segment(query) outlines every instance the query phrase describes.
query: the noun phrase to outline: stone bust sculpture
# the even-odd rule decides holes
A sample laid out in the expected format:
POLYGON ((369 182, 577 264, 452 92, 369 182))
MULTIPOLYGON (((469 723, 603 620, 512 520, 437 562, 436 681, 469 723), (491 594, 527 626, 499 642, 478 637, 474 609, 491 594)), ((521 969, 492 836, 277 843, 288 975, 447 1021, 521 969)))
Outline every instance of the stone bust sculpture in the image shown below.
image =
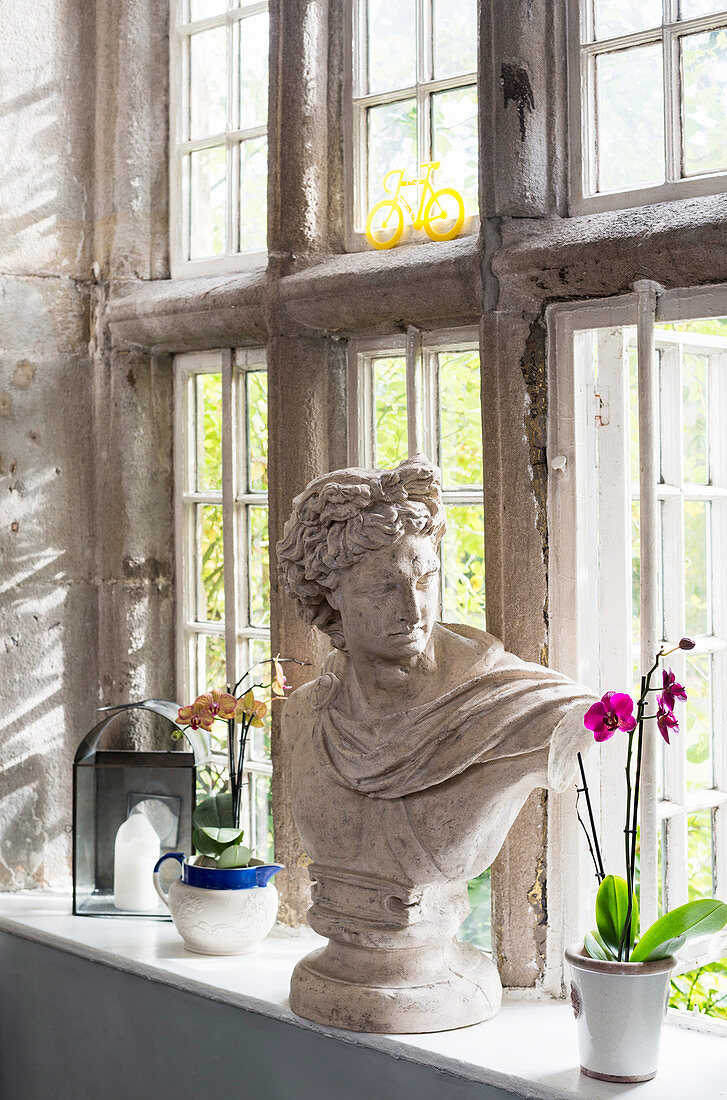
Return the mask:
POLYGON ((537 786, 565 790, 575 774, 577 752, 590 742, 581 720, 593 696, 551 669, 522 662, 492 636, 469 626, 437 623, 439 561, 437 551, 446 523, 437 468, 420 455, 391 470, 343 469, 313 480, 297 499, 277 549, 281 582, 304 619, 328 634, 334 647, 321 677, 294 692, 284 705, 283 735, 291 745, 293 814, 311 863, 313 902, 308 921, 330 943, 299 963, 292 978, 290 1004, 304 1018, 355 1030, 379 1032, 423 1032, 463 1026, 490 1018, 499 1008, 502 990, 494 963, 474 946, 457 941, 454 934, 469 911, 466 883, 490 865, 528 794, 537 786))

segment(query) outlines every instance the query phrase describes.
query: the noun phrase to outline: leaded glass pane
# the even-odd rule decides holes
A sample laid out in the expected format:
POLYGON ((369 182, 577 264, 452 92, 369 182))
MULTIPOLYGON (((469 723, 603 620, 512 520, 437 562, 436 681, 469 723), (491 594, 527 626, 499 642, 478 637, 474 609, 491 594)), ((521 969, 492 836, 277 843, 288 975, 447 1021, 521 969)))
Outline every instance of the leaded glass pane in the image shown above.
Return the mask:
POLYGON ((662 45, 648 45, 599 55, 596 62, 598 191, 613 191, 663 182, 665 177, 662 45))
POLYGON ((710 634, 711 630, 711 609, 709 605, 709 578, 710 558, 709 532, 710 506, 708 502, 686 500, 685 505, 685 569, 686 633, 690 636, 710 634))
POLYGON ((641 0, 635 4, 632 0, 594 0, 594 19, 595 39, 602 40, 625 35, 660 26, 662 21, 662 0, 641 0))
POLYGON ((442 164, 437 173, 437 186, 452 187, 459 191, 464 199, 466 213, 472 213, 478 209, 478 152, 477 93, 474 85, 432 95, 433 159, 442 164))
POLYGON ((443 621, 460 622, 484 629, 485 625, 484 548, 484 511, 481 505, 448 505, 447 510, 447 530, 443 542, 443 621))
POLYGON ((196 509, 197 519, 197 562, 198 580, 197 603, 197 618, 202 621, 220 621, 224 619, 223 525, 221 505, 198 505, 196 509))
POLYGON ((222 491, 222 463, 221 442, 222 420, 222 381, 220 373, 214 374, 199 374, 195 376, 197 461, 196 466, 196 487, 198 491, 222 491))
POLYGON ((433 26, 434 78, 438 79, 476 71, 477 65, 477 0, 459 0, 456 4, 448 0, 433 0, 432 22, 433 26))
POLYGON ((705 484, 709 482, 707 421, 708 377, 709 359, 707 355, 685 353, 683 357, 682 382, 683 388, 683 443, 684 481, 705 484))
POLYGON ((692 654, 687 658, 685 687, 688 699, 683 722, 685 727, 686 763, 687 788, 691 790, 710 788, 713 784, 712 725, 712 654, 692 654))
POLYGON ((414 85, 416 81, 416 47, 417 39, 416 0, 400 0, 395 6, 388 0, 367 0, 368 93, 386 92, 414 85))
POLYGON ((185 158, 188 181, 190 212, 189 259, 208 258, 223 255, 225 251, 227 198, 226 153, 224 145, 193 152, 185 158))
POLYGON ((440 353, 439 358, 440 423, 441 438, 440 442, 443 485, 446 490, 482 485, 482 437, 480 391, 480 370, 479 355, 476 350, 456 353, 440 353))
MULTIPOLYGON (((406 178, 411 178, 418 172, 417 138, 417 110, 415 98, 368 109, 368 201, 370 205, 387 195, 384 189, 384 179, 387 173, 396 169, 402 169, 406 178)), ((389 193, 396 190, 391 185, 392 181, 388 181, 389 193)), ((410 198, 412 205, 417 201, 410 198)), ((407 213, 404 207, 405 219, 407 213)))
POLYGON ((267 492, 268 486, 267 423, 268 412, 267 401, 267 371, 261 370, 246 372, 247 410, 247 445, 248 487, 250 492, 267 492))
POLYGON ((712 812, 708 809, 689 814, 687 818, 688 880, 689 900, 713 896, 714 891, 713 870, 713 831, 712 812))
POLYGON ((267 627, 270 621, 269 594, 269 550, 268 527, 268 507, 254 505, 247 508, 249 545, 248 561, 249 615, 250 626, 267 627))
POLYGON ((246 129, 266 125, 268 110, 268 71, 269 17, 267 11, 240 20, 238 25, 239 31, 239 83, 240 105, 240 129, 246 129))
POLYGON ((241 252, 261 251, 266 248, 267 238, 267 137, 250 138, 240 143, 239 149, 240 163, 240 184, 239 203, 240 231, 239 248, 241 252))
POLYGON ((727 28, 723 28, 686 36, 680 39, 683 102, 682 107, 684 132, 683 143, 683 171, 685 176, 720 171, 727 167, 727 146, 725 142, 725 118, 727 114, 727 28))
POLYGON ((373 362, 374 400, 374 460, 376 466, 392 468, 408 456, 406 377, 406 360, 402 357, 378 358, 373 362))
POLYGON ((190 88, 189 97, 189 136, 192 140, 222 133, 227 129, 227 31, 224 25, 191 35, 189 43, 190 88))

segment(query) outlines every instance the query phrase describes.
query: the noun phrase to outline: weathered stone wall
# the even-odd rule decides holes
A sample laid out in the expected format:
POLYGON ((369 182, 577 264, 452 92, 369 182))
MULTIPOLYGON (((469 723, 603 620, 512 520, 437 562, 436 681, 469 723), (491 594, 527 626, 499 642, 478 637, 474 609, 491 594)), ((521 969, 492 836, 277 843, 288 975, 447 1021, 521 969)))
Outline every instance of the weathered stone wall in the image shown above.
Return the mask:
POLYGON ((41 0, 35 5, 6 5, 0 42, 0 80, 4 103, 0 121, 3 168, 0 178, 2 308, 0 314, 0 686, 0 886, 6 889, 63 882, 69 879, 71 766, 74 744, 94 710, 98 677, 93 495, 93 412, 92 367, 89 351, 89 273, 92 261, 93 66, 69 66, 68 58, 94 55, 94 20, 81 18, 77 5, 41 0))
POLYGON ((101 703, 173 692, 173 552, 171 497, 171 385, 167 357, 109 350, 102 309, 111 285, 166 275, 166 96, 167 50, 165 5, 143 2, 96 4, 40 0, 32 5, 7 5, 0 40, 0 80, 4 101, 0 121, 4 166, 0 179, 0 699, 0 889, 67 884, 70 879, 71 778, 74 751, 101 703))

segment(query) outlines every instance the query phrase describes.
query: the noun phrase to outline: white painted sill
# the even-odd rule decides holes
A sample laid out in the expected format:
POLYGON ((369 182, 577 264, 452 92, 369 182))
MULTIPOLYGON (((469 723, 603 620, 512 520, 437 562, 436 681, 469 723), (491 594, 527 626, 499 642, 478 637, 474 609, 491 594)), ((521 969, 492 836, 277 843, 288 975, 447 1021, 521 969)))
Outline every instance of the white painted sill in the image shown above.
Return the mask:
POLYGON ((70 898, 66 895, 33 892, 0 895, 0 930, 164 984, 285 1022, 348 1043, 369 1048, 504 1089, 513 1095, 542 1100, 600 1099, 628 1093, 630 1100, 682 1100, 693 1097, 708 1100, 727 1097, 725 1038, 698 1033, 666 1023, 659 1072, 655 1080, 637 1085, 619 1086, 589 1079, 579 1073, 575 1026, 569 1004, 508 991, 501 1012, 490 1022, 450 1032, 396 1037, 367 1035, 321 1027, 294 1016, 287 1002, 290 973, 300 957, 324 941, 309 930, 294 932, 278 927, 253 956, 233 958, 195 956, 184 949, 171 923, 129 918, 101 919, 70 916, 70 898))

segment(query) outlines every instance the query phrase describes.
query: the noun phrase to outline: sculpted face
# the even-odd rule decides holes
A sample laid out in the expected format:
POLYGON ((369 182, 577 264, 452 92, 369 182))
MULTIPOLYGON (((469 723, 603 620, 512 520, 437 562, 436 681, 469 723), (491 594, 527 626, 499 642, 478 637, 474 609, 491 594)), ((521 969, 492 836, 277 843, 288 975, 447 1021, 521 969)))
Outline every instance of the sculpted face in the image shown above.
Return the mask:
POLYGON ((426 649, 436 618, 438 599, 439 560, 431 539, 421 535, 405 535, 401 539, 369 553, 359 562, 342 571, 328 601, 340 612, 348 652, 353 656, 360 654, 391 660, 411 660, 426 649))

